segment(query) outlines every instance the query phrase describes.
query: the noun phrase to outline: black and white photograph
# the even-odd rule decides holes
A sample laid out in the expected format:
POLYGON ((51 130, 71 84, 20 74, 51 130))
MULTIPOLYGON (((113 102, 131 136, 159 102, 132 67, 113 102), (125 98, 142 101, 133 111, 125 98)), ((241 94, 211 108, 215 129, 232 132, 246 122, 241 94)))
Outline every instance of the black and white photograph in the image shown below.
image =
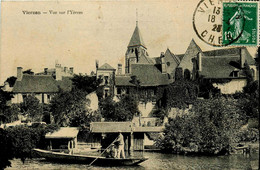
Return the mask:
POLYGON ((79 170, 83 169, 98 170, 190 170, 259 170, 259 86, 260 2, 251 0, 93 0, 0 0, 0 170, 79 170))

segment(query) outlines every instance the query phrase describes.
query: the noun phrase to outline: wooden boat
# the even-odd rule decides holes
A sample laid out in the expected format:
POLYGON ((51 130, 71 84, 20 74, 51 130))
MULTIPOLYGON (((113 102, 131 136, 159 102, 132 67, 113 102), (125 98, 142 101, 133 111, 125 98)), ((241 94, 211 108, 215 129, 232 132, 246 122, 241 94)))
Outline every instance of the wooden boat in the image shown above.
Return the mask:
POLYGON ((45 158, 45 159, 57 162, 74 163, 90 164, 90 163, 96 159, 96 161, 92 164, 96 165, 105 166, 109 165, 120 166, 128 166, 137 165, 147 160, 149 158, 144 157, 138 158, 127 158, 123 159, 119 158, 108 158, 100 156, 81 155, 77 154, 71 154, 55 152, 39 149, 34 149, 33 151, 39 156, 45 158), (98 159, 95 158, 99 157, 98 158, 98 159))

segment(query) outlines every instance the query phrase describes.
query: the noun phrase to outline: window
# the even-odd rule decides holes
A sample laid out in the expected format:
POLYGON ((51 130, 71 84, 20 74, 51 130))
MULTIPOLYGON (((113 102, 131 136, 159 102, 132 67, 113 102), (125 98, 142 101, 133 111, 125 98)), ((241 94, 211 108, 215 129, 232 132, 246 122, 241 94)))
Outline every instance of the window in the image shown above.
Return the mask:
POLYGON ((232 77, 238 77, 239 76, 239 72, 237 71, 233 71, 232 73, 232 77))
POLYGON ((104 76, 105 81, 105 85, 109 84, 108 83, 108 76, 104 76))
POLYGON ((108 97, 109 93, 108 89, 107 88, 104 92, 104 96, 105 98, 108 97))
POLYGON ((129 88, 126 89, 126 94, 129 94, 129 88))
POLYGON ((117 94, 121 94, 121 88, 117 88, 117 94))
POLYGON ((166 66, 170 66, 170 62, 165 63, 168 65, 166 66))
POLYGON ((51 98, 50 94, 47 94, 47 102, 49 103, 51 99, 51 98))

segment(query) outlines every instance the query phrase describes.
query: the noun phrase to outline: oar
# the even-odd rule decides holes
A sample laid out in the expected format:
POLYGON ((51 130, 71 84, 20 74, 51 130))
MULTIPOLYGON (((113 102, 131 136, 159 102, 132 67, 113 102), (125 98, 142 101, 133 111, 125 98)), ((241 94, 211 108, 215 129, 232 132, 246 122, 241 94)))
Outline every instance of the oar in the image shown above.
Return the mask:
POLYGON ((91 166, 103 153, 118 139, 118 137, 104 150, 97 158, 96 158, 87 166, 91 166))

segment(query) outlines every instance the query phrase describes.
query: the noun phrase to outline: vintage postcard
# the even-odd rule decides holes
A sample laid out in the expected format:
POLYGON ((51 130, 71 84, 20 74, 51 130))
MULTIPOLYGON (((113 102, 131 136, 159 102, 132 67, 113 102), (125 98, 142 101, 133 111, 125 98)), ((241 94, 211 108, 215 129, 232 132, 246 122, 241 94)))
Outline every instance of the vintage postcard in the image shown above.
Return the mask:
POLYGON ((12 150, 7 158, 0 152, 0 162, 5 161, 1 168, 14 169, 84 169, 91 167, 97 169, 125 169, 134 164, 135 169, 257 169, 259 156, 255 151, 259 149, 259 120, 258 100, 259 81, 260 1, 245 0, 121 0, 0 0, 0 103, 0 135, 6 143, 10 143, 5 151, 12 150), (18 135, 12 138, 12 134, 18 135))

